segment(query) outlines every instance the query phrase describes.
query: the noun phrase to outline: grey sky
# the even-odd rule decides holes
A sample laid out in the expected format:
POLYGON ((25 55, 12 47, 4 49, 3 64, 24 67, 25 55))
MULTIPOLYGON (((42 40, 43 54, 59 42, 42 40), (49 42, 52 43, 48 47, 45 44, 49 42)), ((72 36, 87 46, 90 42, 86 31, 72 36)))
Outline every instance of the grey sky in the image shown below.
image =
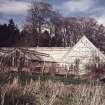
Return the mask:
MULTIPOLYGON (((79 17, 77 16, 81 17, 83 16, 88 17, 92 17, 96 19, 97 19, 98 23, 101 24, 105 25, 105 0, 38 0, 41 1, 47 2, 51 4, 52 4, 54 8, 60 11, 60 13, 61 13, 65 16, 74 16, 79 17)), ((29 9, 31 3, 30 2, 34 0, 0 0, 0 13, 3 15, 0 18, 0 22, 2 23, 8 21, 9 18, 13 18, 15 20, 16 24, 18 24, 20 28, 22 25, 21 23, 25 21, 25 18, 27 14, 27 10, 29 9)))

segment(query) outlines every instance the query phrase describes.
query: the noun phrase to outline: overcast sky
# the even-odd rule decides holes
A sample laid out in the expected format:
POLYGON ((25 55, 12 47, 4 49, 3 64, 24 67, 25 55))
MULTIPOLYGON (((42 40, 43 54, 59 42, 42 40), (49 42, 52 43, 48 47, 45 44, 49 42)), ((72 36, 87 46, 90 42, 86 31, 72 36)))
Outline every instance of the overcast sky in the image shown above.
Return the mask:
MULTIPOLYGON (((74 16, 79 17, 77 16, 81 17, 83 16, 88 17, 92 17, 96 19, 97 19, 97 20, 99 24, 103 24, 105 27, 105 0, 43 0, 42 1, 46 2, 51 3, 54 7, 56 9, 60 11, 60 13, 61 13, 65 16, 74 16)), ((31 1, 34 1, 32 0, 0 0, 0 23, 3 23, 8 21, 8 19, 13 18, 16 24, 21 28, 23 24, 24 21, 25 23, 25 18, 27 14, 27 10, 28 10, 31 4, 31 1)), ((41 1, 41 0, 38 0, 40 1, 41 1)))

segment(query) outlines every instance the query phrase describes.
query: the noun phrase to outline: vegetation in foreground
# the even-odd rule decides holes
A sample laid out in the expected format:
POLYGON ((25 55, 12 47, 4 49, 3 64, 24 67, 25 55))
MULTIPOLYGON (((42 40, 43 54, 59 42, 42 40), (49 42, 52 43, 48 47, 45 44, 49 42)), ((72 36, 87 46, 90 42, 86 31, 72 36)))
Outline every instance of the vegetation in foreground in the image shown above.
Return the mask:
POLYGON ((3 84, 0 88, 0 105, 104 105, 105 103, 105 85, 101 85, 89 84, 80 84, 74 85, 76 84, 71 84, 65 85, 64 82, 56 81, 54 81, 50 79, 43 81, 39 79, 40 80, 32 80, 24 85, 23 86, 19 80, 20 79, 14 78, 13 82, 11 83, 8 82, 8 83, 3 84))

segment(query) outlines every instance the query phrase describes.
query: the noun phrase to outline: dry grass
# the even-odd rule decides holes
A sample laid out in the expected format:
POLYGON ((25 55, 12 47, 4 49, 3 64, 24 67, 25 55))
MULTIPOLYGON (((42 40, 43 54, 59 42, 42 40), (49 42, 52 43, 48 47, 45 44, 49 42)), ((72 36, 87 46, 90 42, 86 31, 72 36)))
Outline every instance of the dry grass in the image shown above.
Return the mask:
POLYGON ((68 85, 64 85, 63 82, 54 82, 50 80, 45 81, 41 81, 39 80, 35 81, 31 80, 29 84, 28 82, 25 86, 22 86, 18 81, 18 79, 14 79, 13 83, 9 83, 2 86, 1 85, 0 92, 0 105, 105 105, 105 86, 100 85, 94 85, 90 84, 86 85, 87 84, 81 85, 72 85, 74 84, 68 85))

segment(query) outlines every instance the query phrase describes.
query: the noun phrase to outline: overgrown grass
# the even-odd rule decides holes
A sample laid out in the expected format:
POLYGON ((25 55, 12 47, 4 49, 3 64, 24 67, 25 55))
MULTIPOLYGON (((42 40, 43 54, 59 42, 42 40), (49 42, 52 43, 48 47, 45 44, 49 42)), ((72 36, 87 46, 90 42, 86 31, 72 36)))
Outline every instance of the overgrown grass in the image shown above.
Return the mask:
POLYGON ((66 85, 72 84, 76 85, 83 84, 90 84, 97 85, 101 85, 101 82, 94 80, 87 79, 83 79, 79 77, 73 75, 69 75, 67 78, 63 75, 57 75, 53 76, 45 74, 43 75, 26 75, 22 74, 24 75, 19 76, 20 81, 23 85, 24 84, 31 81, 31 79, 35 81, 35 80, 39 80, 40 78, 41 81, 45 81, 50 80, 54 82, 59 81, 57 82, 62 82, 66 85))
POLYGON ((54 81, 50 80, 42 81, 40 79, 38 80, 32 80, 29 82, 25 84, 27 85, 22 85, 18 79, 16 78, 15 78, 12 83, 8 83, 1 86, 0 91, 0 105, 105 105, 105 86, 100 85, 88 84, 76 84, 78 85, 73 84, 65 85, 64 82, 54 81))
POLYGON ((59 75, 51 76, 46 74, 46 75, 38 75, 24 74, 24 73, 20 75, 16 75, 6 76, 9 77, 8 81, 1 84, 0 89, 0 105, 105 105, 105 85, 93 80, 82 79, 79 77, 71 75, 67 78, 64 76, 59 75))
POLYGON ((7 76, 10 78, 6 80, 6 82, 5 81, 4 79, 3 82, 3 83, 8 83, 8 82, 12 83, 14 78, 16 77, 20 80, 19 81, 22 85, 26 85, 28 83, 32 80, 36 81, 40 79, 42 81, 46 81, 50 80, 54 82, 58 82, 56 81, 61 82, 62 82, 66 85, 72 84, 76 85, 83 84, 90 84, 97 85, 101 85, 101 83, 100 82, 95 80, 83 79, 79 77, 73 75, 69 75, 66 79, 66 76, 64 75, 58 75, 52 76, 48 74, 41 75, 41 74, 32 75, 30 74, 26 74, 22 73, 21 75, 16 75, 12 74, 11 76, 7 76))

